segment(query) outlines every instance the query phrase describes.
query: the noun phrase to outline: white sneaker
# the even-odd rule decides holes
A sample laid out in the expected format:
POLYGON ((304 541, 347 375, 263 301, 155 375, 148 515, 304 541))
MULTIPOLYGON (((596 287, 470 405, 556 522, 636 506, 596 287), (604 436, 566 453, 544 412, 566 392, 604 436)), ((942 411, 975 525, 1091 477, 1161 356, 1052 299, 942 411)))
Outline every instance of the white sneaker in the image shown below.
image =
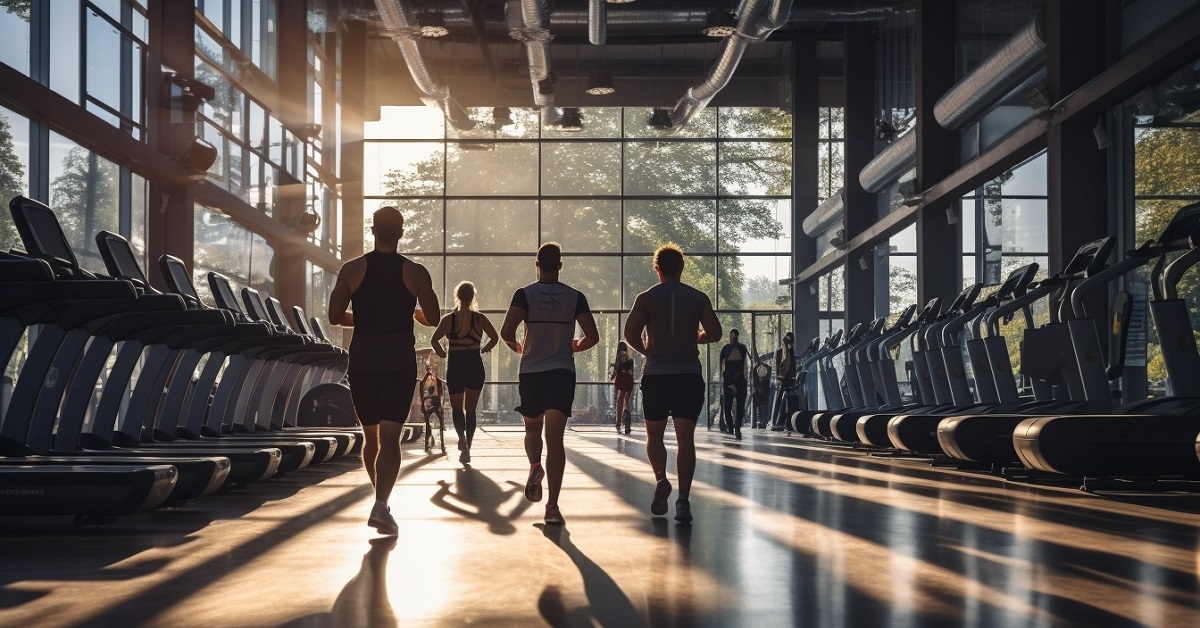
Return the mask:
POLYGON ((380 502, 376 501, 373 507, 370 515, 368 521, 369 526, 377 529, 379 533, 390 536, 398 534, 398 525, 396 521, 390 513, 390 509, 380 502))

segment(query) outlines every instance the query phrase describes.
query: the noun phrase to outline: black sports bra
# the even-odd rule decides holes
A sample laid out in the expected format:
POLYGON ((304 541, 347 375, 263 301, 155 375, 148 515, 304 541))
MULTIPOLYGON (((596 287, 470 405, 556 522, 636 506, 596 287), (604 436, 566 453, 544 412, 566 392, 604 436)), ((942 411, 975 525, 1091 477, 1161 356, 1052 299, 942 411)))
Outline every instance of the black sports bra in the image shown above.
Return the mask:
POLYGON ((447 335, 450 350, 479 350, 483 334, 476 313, 470 311, 471 319, 470 323, 465 331, 459 331, 458 311, 456 310, 450 314, 451 319, 450 330, 447 335))

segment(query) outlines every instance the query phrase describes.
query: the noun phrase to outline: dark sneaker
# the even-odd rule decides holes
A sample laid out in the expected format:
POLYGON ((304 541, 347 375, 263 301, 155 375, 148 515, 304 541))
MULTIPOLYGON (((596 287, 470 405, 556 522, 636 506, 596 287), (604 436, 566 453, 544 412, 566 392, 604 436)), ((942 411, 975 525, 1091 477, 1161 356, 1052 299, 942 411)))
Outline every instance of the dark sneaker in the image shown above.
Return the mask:
POLYGON ((525 498, 532 502, 539 502, 542 498, 542 491, 541 482, 544 477, 544 470, 540 464, 535 467, 531 468, 524 491, 525 498))
POLYGON ((735 440, 742 440, 742 435, 740 431, 737 431, 735 435, 735 440))
POLYGON ((386 535, 394 535, 398 534, 398 524, 390 513, 390 509, 377 501, 373 507, 368 520, 368 525, 376 529, 380 533, 386 535))
POLYGON ((467 464, 471 462, 470 454, 468 449, 462 449, 459 458, 459 463, 467 464))
POLYGON ((693 519, 690 509, 690 502, 686 499, 678 499, 676 502, 676 514, 674 518, 677 521, 682 524, 690 523, 693 519))
POLYGON ((466 451, 467 449, 467 444, 465 439, 460 438, 458 441, 458 449, 461 453, 461 451, 466 451))
POLYGON ((564 525, 565 521, 557 505, 549 504, 546 507, 546 511, 544 519, 545 524, 550 525, 564 525))
POLYGON ((672 489, 670 482, 664 478, 658 481, 655 488, 654 495, 650 509, 653 515, 663 515, 667 513, 668 507, 668 499, 672 489))
POLYGON ((624 431, 625 435, 631 434, 631 426, 627 424, 626 425, 624 431))

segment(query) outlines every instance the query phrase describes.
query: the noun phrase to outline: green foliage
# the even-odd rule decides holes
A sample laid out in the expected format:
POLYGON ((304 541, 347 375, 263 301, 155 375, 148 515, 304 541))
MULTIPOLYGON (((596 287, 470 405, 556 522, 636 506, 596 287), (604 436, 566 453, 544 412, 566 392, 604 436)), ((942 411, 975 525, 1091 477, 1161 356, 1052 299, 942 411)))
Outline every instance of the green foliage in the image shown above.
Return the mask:
POLYGON ((16 154, 10 124, 4 116, 0 114, 0 199, 5 204, 5 208, 0 208, 0 250, 6 250, 13 245, 19 243, 19 236, 6 208, 8 201, 15 196, 24 194, 26 190, 24 165, 16 154))
POLYGON ((9 13, 15 15, 28 22, 30 19, 31 0, 0 0, 0 8, 9 13))

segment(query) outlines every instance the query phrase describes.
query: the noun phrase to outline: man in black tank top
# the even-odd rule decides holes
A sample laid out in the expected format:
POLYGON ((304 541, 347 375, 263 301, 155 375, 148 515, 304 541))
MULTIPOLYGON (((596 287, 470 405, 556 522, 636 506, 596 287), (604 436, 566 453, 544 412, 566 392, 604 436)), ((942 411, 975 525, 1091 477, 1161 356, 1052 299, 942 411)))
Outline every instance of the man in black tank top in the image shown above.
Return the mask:
POLYGON ((413 398, 417 374, 414 330, 414 320, 431 328, 440 318, 439 304, 427 269, 397 253, 398 241, 404 234, 402 214, 395 207, 384 207, 374 213, 375 250, 343 264, 331 295, 328 310, 330 324, 355 328, 349 351, 349 380, 355 410, 364 433, 362 456, 367 473, 376 491, 376 500, 367 524, 386 534, 396 534, 399 529, 386 504, 397 478, 401 460, 400 440, 413 398))

